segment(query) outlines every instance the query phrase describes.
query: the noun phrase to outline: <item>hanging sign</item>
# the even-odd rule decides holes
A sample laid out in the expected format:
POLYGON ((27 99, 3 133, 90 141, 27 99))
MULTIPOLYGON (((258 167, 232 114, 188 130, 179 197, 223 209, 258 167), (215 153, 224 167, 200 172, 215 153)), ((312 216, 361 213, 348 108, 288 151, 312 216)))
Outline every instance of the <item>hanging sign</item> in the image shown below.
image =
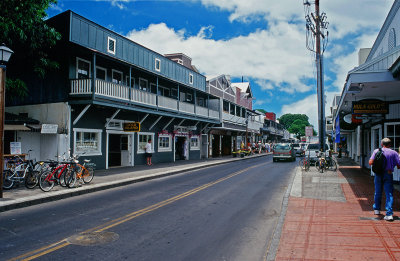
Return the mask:
POLYGON ((386 102, 378 100, 363 100, 361 101, 353 102, 352 105, 353 114, 387 114, 388 112, 388 105, 386 102))
POLYGON ((41 133, 44 134, 57 134, 58 126, 57 124, 42 124, 41 129, 41 133))
POLYGON ((123 123, 123 130, 127 132, 140 132, 140 122, 127 122, 123 123))

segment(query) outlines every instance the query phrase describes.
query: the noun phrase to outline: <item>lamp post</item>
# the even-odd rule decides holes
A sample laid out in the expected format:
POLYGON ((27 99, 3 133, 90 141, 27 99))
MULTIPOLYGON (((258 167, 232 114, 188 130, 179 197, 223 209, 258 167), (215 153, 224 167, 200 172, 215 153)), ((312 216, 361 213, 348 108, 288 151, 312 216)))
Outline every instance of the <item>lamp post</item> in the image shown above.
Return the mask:
POLYGON ((3 44, 0 47, 0 133, 1 137, 0 142, 0 198, 3 198, 3 177, 4 159, 3 155, 4 149, 4 130, 5 98, 5 91, 6 69, 6 65, 10 58, 13 53, 14 52, 3 44))

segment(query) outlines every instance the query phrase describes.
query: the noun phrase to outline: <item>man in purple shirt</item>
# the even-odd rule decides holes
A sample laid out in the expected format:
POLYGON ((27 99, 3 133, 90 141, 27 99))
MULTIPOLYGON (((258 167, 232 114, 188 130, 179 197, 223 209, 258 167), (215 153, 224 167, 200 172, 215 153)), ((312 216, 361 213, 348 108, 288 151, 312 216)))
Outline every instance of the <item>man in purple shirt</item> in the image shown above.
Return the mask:
MULTIPOLYGON (((400 163, 399 154, 395 151, 389 148, 391 144, 391 140, 388 138, 384 138, 381 142, 383 154, 386 159, 386 165, 385 172, 381 175, 376 175, 374 180, 375 186, 374 203, 373 207, 375 215, 379 215, 381 207, 382 187, 384 188, 386 197, 386 206, 385 204, 386 212, 386 216, 383 218, 388 221, 393 221, 393 212, 392 208, 393 202, 393 175, 394 167, 396 166, 400 169, 400 163)), ((373 164, 375 156, 379 149, 375 149, 369 161, 369 166, 373 164)))

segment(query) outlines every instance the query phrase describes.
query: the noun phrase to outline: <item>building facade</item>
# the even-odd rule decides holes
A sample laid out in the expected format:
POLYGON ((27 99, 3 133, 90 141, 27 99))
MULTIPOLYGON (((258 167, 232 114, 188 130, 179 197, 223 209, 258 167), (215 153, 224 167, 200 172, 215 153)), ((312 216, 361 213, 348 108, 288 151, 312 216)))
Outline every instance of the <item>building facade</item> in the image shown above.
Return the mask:
MULTIPOLYGON (((387 137, 391 139, 393 143, 392 148, 398 151, 400 146, 400 47, 399 43, 400 29, 400 1, 396 0, 393 4, 389 13, 376 39, 372 48, 360 50, 359 57, 359 66, 348 72, 346 79, 340 98, 335 97, 332 107, 332 117, 333 123, 336 133, 340 128, 340 145, 348 151, 350 157, 357 161, 363 167, 369 168, 368 161, 374 149, 379 148, 382 137, 387 137)), ((394 180, 400 180, 399 170, 396 170, 394 174, 394 180)))
POLYGON ((220 98, 206 91, 206 79, 191 65, 191 58, 181 61, 175 56, 159 54, 89 20, 71 11, 67 11, 47 20, 47 23, 61 33, 62 39, 51 52, 51 56, 59 63, 59 71, 50 74, 44 79, 40 79, 27 72, 22 75, 28 86, 30 96, 8 103, 5 111, 16 114, 25 114, 40 122, 39 131, 33 132, 26 132, 15 130, 15 141, 21 142, 23 151, 33 150, 33 158, 45 160, 69 154, 78 154, 90 159, 101 169, 117 166, 130 166, 145 164, 144 145, 152 139, 153 162, 170 162, 186 159, 199 159, 203 156, 208 158, 208 150, 201 145, 209 142, 201 140, 208 127, 221 122, 220 98), (51 131, 43 131, 43 126, 55 126, 51 131))

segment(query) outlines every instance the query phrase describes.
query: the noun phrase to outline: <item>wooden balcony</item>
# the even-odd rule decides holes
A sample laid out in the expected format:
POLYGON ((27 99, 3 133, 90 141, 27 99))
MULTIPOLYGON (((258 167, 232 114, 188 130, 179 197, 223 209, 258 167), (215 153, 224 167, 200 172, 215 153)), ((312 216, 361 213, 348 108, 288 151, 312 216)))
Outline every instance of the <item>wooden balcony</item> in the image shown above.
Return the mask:
MULTIPOLYGON (((202 117, 217 120, 221 119, 219 111, 214 110, 192 104, 193 103, 182 102, 172 98, 162 96, 158 96, 158 100, 156 94, 151 93, 128 87, 124 85, 97 79, 96 78, 95 87, 95 97, 109 98, 115 100, 128 101, 134 103, 138 103, 145 106, 156 107, 169 110, 202 117)), ((92 79, 73 79, 71 82, 71 89, 70 96, 92 95, 91 85, 92 79)))

